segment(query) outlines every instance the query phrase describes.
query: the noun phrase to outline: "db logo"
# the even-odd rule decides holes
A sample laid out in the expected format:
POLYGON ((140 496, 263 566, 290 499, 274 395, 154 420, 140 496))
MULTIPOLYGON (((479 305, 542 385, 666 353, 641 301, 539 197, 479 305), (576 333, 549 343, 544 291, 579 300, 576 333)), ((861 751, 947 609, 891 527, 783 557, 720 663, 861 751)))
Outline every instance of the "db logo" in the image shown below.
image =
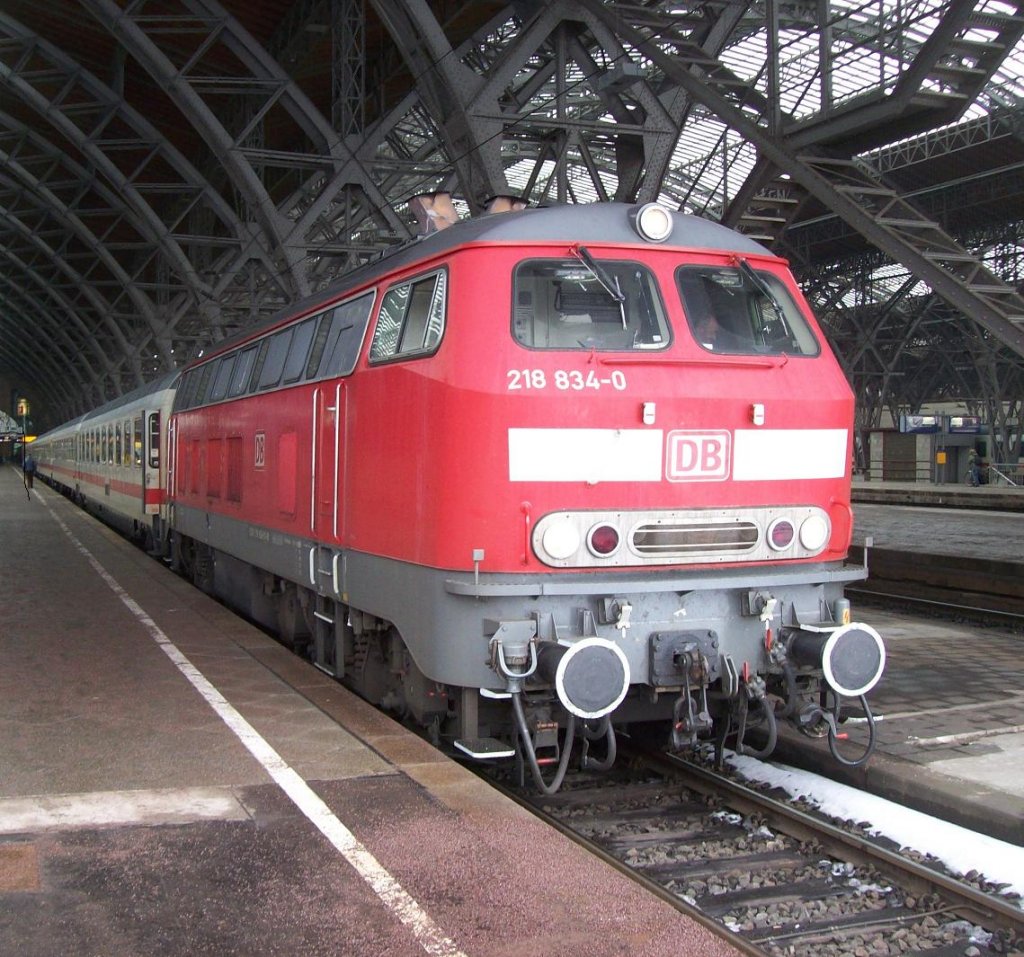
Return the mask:
POLYGON ((729 478, 731 435, 728 431, 673 431, 668 433, 666 455, 666 476, 669 481, 677 482, 694 481, 720 481, 729 478))

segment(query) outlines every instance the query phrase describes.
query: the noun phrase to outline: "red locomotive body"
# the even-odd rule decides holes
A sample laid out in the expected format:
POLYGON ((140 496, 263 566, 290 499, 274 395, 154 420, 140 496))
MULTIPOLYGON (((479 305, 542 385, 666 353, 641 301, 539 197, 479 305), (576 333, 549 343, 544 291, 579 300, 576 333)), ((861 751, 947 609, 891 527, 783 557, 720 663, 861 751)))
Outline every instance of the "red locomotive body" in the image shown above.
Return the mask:
POLYGON ((577 734, 607 741, 606 765, 614 758, 614 725, 662 719, 674 747, 759 723, 773 746, 777 713, 835 743, 840 698, 864 696, 882 674, 885 647, 872 628, 849 624, 842 583, 864 576, 844 561, 850 538, 851 393, 784 262, 738 233, 654 206, 598 205, 513 212, 457 224, 374 264, 186 368, 176 395, 170 433, 170 545, 177 567, 309 652, 315 663, 377 701, 403 710, 469 754, 484 757, 521 752, 542 788, 556 788, 577 734), (539 765, 560 755, 554 783, 544 781, 539 765))

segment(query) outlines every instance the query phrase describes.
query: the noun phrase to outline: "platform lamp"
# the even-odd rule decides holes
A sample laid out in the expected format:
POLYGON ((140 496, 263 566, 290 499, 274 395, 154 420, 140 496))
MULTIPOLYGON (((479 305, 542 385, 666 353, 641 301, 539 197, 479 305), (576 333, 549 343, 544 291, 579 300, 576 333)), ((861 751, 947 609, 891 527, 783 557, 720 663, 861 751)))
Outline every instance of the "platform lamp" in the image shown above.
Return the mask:
POLYGON ((29 412, 29 403, 27 399, 23 397, 19 397, 17 401, 17 414, 21 417, 22 423, 22 467, 24 467, 26 457, 27 437, 27 416, 29 412))

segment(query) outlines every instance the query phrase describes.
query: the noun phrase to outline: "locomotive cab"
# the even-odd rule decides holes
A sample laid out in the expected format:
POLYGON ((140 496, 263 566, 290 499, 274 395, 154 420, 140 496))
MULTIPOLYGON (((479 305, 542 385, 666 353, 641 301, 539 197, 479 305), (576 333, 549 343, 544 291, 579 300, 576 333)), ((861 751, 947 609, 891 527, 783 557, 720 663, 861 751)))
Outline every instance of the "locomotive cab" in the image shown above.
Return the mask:
MULTIPOLYGON (((808 734, 827 736, 836 759, 840 700, 865 697, 884 669, 884 644, 872 628, 843 621, 842 583, 864 575, 844 562, 851 532, 849 448, 853 398, 783 263, 739 237, 679 216, 690 234, 683 250, 666 236, 648 246, 609 232, 583 242, 545 241, 464 249, 451 264, 451 286, 477 305, 474 326, 457 328, 456 299, 452 299, 448 367, 457 383, 448 420, 460 422, 460 438, 435 465, 441 473, 458 471, 460 461, 490 464, 454 482, 450 511, 443 493, 434 510, 451 551, 437 564, 457 568, 460 556, 476 555, 473 584, 459 578, 445 581, 446 592, 488 604, 481 617, 494 678, 474 712, 509 736, 493 702, 508 700, 516 725, 516 744, 540 788, 556 788, 575 735, 582 738, 585 762, 598 767, 614 759, 614 725, 661 719, 671 748, 691 747, 707 739, 749 750, 746 731, 760 724, 765 754, 775 745, 777 714, 808 734), (545 762, 557 765, 552 784, 540 774, 545 762), (510 332, 503 347, 494 343, 502 325, 510 332), (807 636, 824 636, 816 656, 807 636)), ((478 724, 461 714, 457 748, 489 757, 498 747, 480 744, 478 724)))

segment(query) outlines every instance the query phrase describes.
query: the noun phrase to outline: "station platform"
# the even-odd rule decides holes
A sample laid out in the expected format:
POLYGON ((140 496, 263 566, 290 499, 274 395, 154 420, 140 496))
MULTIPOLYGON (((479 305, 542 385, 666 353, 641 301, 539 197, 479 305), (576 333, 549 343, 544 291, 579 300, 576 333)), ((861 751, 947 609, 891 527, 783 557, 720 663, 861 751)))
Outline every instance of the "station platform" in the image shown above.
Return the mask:
POLYGON ((852 500, 855 506, 860 503, 886 505, 912 505, 979 510, 1024 512, 1024 486, 984 485, 973 487, 966 484, 950 484, 919 482, 868 481, 861 477, 855 477, 852 486, 852 500))
MULTIPOLYGON (((58 953, 121 955, 331 954, 646 955, 735 953, 723 942, 587 853, 107 529, 42 484, 27 495, 18 471, 0 467, 0 575, 6 600, 0 650, 0 952, 33 957, 58 953)), ((876 757, 849 777, 854 783, 1024 844, 1024 661, 1017 636, 992 630, 978 636, 964 627, 870 610, 856 617, 874 624, 889 644, 889 670, 870 698, 881 719, 876 757)), ((819 768, 830 764, 821 740, 798 740, 819 768)))
MULTIPOLYGON (((868 700, 879 721, 876 754, 864 769, 834 770, 837 779, 1003 840, 1024 846, 1024 634, 1011 628, 1003 629, 868 607, 858 608, 854 599, 853 617, 874 626, 887 644, 887 672, 868 700)), ((995 581, 1024 582, 1024 489, 894 483, 854 483, 854 545, 860 547, 870 538, 875 549, 920 555, 920 574, 929 579, 940 566, 951 587, 974 587, 973 582, 988 575, 988 586, 997 590, 995 581)), ((778 753, 782 759, 812 769, 826 752, 824 745, 787 732, 778 753)), ((865 738, 863 731, 851 728, 851 754, 865 738)))
POLYGON ((0 575, 5 600, 0 662, 0 953, 27 957, 67 954, 140 955, 390 955, 602 955, 735 954, 724 942, 559 834, 120 538, 39 482, 29 496, 13 467, 0 467, 0 575))
MULTIPOLYGON (((869 537, 875 548, 913 552, 923 555, 948 556, 963 560, 1007 564, 1024 563, 1024 512, 976 510, 965 508, 918 505, 854 503, 853 543, 861 547, 869 537)), ((1020 580, 1024 580, 1024 567, 1022 567, 1020 580)))
MULTIPOLYGON (((808 738, 787 726, 780 728, 779 744, 772 759, 814 771, 908 807, 1016 845, 1024 846, 1024 634, 853 604, 853 619, 874 626, 886 644, 887 668, 878 685, 866 696, 876 720, 876 751, 863 767, 846 769, 832 761, 825 740, 808 738)), ((849 758, 860 756, 867 741, 866 725, 852 720, 841 727, 850 738, 840 744, 840 753, 849 758)))

